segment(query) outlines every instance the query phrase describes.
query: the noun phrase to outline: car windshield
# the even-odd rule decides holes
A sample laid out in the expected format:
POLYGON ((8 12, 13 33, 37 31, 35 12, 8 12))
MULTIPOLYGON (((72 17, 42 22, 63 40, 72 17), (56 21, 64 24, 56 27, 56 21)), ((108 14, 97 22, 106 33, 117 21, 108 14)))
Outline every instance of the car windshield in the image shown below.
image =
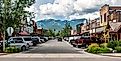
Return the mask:
POLYGON ((33 39, 29 38, 24 38, 25 41, 31 41, 33 39))

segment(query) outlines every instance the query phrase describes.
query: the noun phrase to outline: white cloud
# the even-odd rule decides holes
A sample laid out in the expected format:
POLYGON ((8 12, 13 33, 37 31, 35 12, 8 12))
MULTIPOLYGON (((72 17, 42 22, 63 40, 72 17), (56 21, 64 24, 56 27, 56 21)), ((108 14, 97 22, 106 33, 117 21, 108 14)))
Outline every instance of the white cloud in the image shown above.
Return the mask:
POLYGON ((98 11, 96 12, 86 14, 80 15, 77 13, 73 15, 71 15, 70 14, 69 19, 80 19, 80 18, 93 19, 98 18, 100 15, 98 11))
POLYGON ((85 18, 89 19, 87 18, 93 18, 91 19, 99 17, 99 13, 98 11, 102 5, 106 4, 115 5, 121 5, 121 0, 56 0, 52 3, 49 3, 38 6, 40 7, 33 6, 29 9, 27 10, 33 11, 39 14, 36 15, 41 18, 40 19, 52 18, 56 18, 56 19, 60 17, 60 18, 65 19, 72 19, 81 18, 85 18), (39 7, 39 11, 38 9, 39 7))
POLYGON ((100 15, 99 12, 92 12, 94 13, 90 13, 82 15, 81 18, 85 18, 89 19, 93 20, 91 19, 99 18, 100 15))

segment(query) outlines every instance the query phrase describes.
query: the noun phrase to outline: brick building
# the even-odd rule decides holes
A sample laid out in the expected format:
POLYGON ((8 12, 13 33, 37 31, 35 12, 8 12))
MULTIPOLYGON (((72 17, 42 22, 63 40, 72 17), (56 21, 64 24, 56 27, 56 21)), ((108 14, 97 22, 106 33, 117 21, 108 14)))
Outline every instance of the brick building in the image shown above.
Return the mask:
POLYGON ((101 18, 100 22, 100 26, 104 27, 104 31, 102 32, 104 32, 103 36, 105 39, 105 41, 109 41, 109 39, 114 40, 120 40, 121 38, 121 30, 120 32, 121 28, 121 6, 110 6, 106 4, 105 5, 101 7, 100 12, 100 18, 101 18), (113 36, 114 36, 114 37, 113 38, 113 36))

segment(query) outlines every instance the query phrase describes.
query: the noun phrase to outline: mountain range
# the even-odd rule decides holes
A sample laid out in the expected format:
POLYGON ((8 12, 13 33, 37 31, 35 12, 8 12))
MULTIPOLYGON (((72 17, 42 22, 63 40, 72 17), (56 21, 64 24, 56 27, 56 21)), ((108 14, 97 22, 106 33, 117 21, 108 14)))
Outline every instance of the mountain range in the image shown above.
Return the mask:
POLYGON ((48 19, 43 19, 45 20, 40 20, 36 22, 37 24, 38 29, 39 28, 50 29, 54 29, 59 30, 63 29, 65 24, 66 24, 66 22, 70 23, 70 24, 74 30, 75 28, 76 30, 76 25, 82 23, 83 23, 88 19, 80 19, 66 20, 62 20, 48 19))

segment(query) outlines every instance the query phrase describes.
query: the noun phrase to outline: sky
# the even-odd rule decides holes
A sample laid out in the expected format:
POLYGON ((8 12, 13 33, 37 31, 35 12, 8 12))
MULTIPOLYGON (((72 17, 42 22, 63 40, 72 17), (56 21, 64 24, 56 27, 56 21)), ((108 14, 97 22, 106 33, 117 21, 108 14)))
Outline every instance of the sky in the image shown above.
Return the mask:
POLYGON ((100 7, 104 5, 104 4, 115 5, 121 5, 121 0, 36 0, 36 3, 31 6, 32 7, 28 8, 24 9, 31 12, 35 12, 36 13, 35 15, 35 19, 36 21, 44 19, 59 19, 63 20, 67 19, 68 20, 75 19, 79 19, 83 18, 90 19, 88 18, 93 19, 98 18, 100 16, 99 11, 100 7))

